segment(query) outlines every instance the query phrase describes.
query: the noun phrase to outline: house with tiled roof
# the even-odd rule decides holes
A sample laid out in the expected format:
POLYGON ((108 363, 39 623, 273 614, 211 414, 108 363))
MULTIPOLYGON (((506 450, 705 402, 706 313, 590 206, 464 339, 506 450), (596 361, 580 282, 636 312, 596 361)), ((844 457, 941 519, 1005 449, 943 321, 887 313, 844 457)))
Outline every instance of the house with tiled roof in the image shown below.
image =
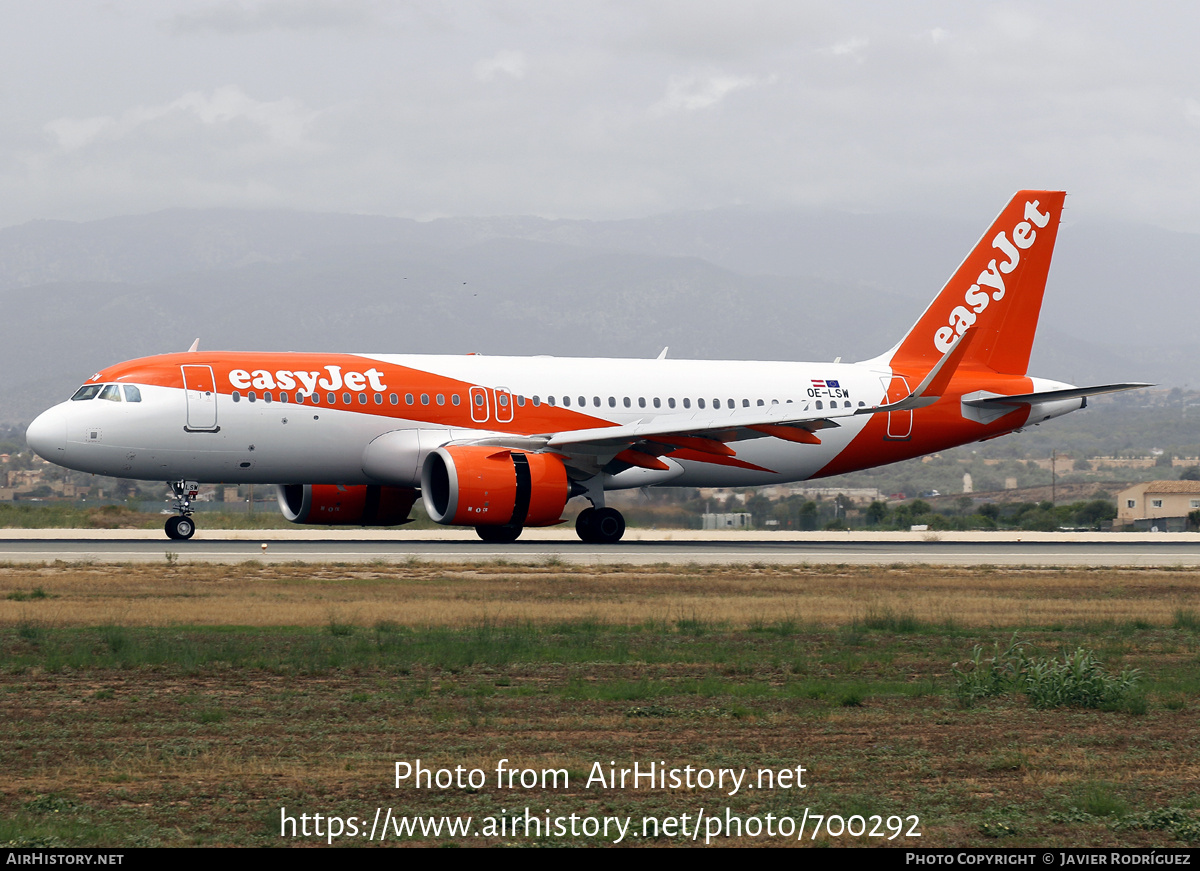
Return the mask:
POLYGON ((1187 528, 1187 517, 1190 512, 1200 510, 1200 481, 1177 480, 1142 482, 1121 491, 1117 498, 1117 524, 1146 530, 1156 527, 1160 530, 1171 531, 1181 531, 1187 528))

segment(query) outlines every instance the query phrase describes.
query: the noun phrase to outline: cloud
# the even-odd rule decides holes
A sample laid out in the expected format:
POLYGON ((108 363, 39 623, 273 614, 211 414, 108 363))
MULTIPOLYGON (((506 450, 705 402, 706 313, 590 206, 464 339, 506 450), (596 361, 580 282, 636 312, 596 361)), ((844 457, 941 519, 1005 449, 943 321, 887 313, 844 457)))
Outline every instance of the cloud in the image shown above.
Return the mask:
POLYGON ((523 52, 518 51, 502 50, 491 58, 478 61, 474 66, 474 71, 477 79, 482 82, 493 81, 498 75, 503 74, 515 79, 522 79, 525 75, 527 67, 527 59, 523 52))
POLYGON ((1200 103, 1191 98, 1184 99, 1184 106, 1183 110, 1184 116, 1188 123, 1194 126, 1200 126, 1200 103))
POLYGON ((209 5, 196 11, 179 14, 170 19, 169 28, 177 33, 215 32, 229 34, 246 34, 277 30, 288 31, 319 29, 359 29, 369 26, 376 17, 375 5, 365 0, 269 0, 265 2, 249 4, 229 0, 209 5))
POLYGON ((735 91, 765 84, 773 84, 777 79, 773 75, 762 79, 751 76, 736 76, 724 74, 712 74, 704 76, 672 76, 669 80, 665 96, 653 107, 659 111, 678 111, 693 112, 713 106, 735 91))
POLYGON ((276 101, 257 101, 235 86, 225 86, 207 94, 198 91, 190 92, 167 104, 133 107, 116 116, 104 116, 80 119, 66 117, 53 120, 44 126, 62 152, 75 152, 94 145, 126 139, 142 133, 149 133, 159 140, 194 136, 197 126, 202 130, 238 128, 239 138, 258 138, 279 146, 295 148, 306 145, 306 132, 318 113, 308 109, 298 100, 287 98, 276 101))
POLYGON ((836 56, 848 56, 859 57, 864 49, 869 45, 869 39, 858 37, 853 37, 831 45, 828 51, 836 56))

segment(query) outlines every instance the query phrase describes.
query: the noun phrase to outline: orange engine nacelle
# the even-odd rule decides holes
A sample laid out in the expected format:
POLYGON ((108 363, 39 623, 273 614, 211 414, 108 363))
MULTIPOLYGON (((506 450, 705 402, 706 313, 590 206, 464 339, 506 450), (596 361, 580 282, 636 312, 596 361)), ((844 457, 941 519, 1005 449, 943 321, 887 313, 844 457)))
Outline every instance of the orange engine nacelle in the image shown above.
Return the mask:
POLYGON ((436 449, 426 457, 422 470, 422 498, 426 511, 435 522, 448 525, 495 526, 549 526, 560 522, 563 509, 571 493, 564 464, 557 455, 542 453, 530 453, 499 447, 473 446, 449 446, 436 449))
POLYGON ((376 526, 393 526, 409 522, 409 513, 417 497, 417 491, 412 488, 370 485, 279 485, 277 489, 278 503, 286 520, 300 524, 376 526))

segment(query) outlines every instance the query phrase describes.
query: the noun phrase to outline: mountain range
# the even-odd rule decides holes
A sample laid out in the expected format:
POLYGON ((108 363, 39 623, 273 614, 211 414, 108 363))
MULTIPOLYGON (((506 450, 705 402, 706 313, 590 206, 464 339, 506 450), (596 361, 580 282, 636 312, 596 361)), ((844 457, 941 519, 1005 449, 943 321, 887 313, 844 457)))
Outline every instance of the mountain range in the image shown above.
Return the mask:
MULTIPOLYGON (((422 222, 399 218, 279 211, 175 210, 87 222, 41 221, 0 229, 0 304, 5 312, 0 344, 0 422, 22 422, 67 396, 97 369, 123 359, 186 349, 197 335, 205 349, 328 350, 375 353, 460 353, 654 357, 667 345, 671 357, 802 360, 860 359, 885 351, 908 329, 988 224, 920 216, 729 208, 616 221, 552 220, 528 217, 448 218, 422 222)), ((1177 387, 1193 383, 1200 237, 1146 225, 1067 223, 1061 228, 1030 372, 1078 384, 1140 379, 1177 387)))

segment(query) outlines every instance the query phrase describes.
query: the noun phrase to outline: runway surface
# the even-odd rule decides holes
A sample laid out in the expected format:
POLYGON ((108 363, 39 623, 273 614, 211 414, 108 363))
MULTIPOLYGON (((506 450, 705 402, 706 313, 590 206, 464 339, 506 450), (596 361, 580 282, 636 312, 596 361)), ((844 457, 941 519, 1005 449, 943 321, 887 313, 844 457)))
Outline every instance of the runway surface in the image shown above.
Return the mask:
POLYGON ((861 565, 922 564, 949 566, 1089 566, 1200 567, 1200 541, 1194 536, 1157 535, 1151 540, 1111 535, 1095 540, 1049 534, 1022 539, 975 536, 973 540, 903 540, 866 537, 833 541, 781 539, 768 534, 643 540, 633 540, 606 547, 581 544, 574 536, 546 537, 504 545, 487 544, 469 537, 420 537, 419 533, 388 539, 376 533, 361 538, 306 532, 304 537, 272 531, 211 532, 187 542, 169 541, 159 533, 79 533, 73 530, 6 530, 0 541, 0 561, 45 563, 89 561, 107 563, 167 561, 233 563, 255 560, 274 563, 402 563, 406 561, 483 562, 506 560, 517 563, 559 562, 572 565, 651 564, 838 564, 861 565))

